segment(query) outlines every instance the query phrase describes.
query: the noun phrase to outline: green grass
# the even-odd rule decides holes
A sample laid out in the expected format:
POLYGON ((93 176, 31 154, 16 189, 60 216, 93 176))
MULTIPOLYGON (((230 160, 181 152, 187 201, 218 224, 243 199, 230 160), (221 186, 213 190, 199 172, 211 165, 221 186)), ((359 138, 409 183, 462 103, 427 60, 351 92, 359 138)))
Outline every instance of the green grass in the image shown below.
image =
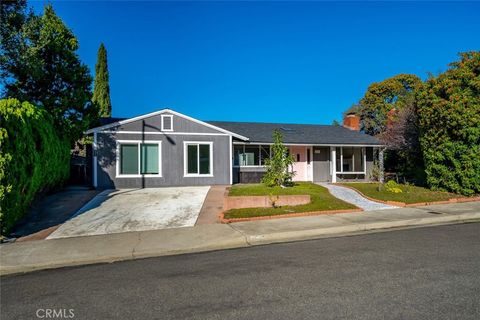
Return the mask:
POLYGON ((274 187, 267 187, 262 184, 255 184, 235 185, 230 188, 229 196, 242 196, 289 195, 310 195, 312 201, 308 204, 295 206, 284 206, 276 208, 252 208, 232 209, 224 213, 226 218, 242 218, 278 215, 294 213, 310 212, 319 211, 332 210, 355 209, 354 205, 345 202, 332 196, 326 188, 312 183, 304 182, 300 182, 291 187, 286 188, 274 187))
POLYGON ((443 201, 453 198, 460 196, 447 192, 433 191, 426 188, 410 185, 405 185, 401 184, 398 186, 402 189, 402 193, 392 193, 385 190, 379 191, 378 190, 379 183, 341 183, 344 185, 356 189, 365 195, 374 199, 386 201, 393 201, 402 202, 407 204, 428 202, 443 201))

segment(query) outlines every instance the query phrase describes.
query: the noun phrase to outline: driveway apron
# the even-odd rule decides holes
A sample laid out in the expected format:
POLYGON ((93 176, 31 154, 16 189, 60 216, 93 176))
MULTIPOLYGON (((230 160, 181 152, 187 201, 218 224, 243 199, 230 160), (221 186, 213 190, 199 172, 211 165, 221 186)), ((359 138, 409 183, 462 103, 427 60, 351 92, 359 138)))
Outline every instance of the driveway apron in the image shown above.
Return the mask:
POLYGON ((102 192, 79 211, 77 215, 62 225, 47 238, 49 239, 115 233, 134 231, 142 231, 181 227, 186 227, 194 225, 210 187, 206 186, 199 187, 181 187, 111 190, 102 192))

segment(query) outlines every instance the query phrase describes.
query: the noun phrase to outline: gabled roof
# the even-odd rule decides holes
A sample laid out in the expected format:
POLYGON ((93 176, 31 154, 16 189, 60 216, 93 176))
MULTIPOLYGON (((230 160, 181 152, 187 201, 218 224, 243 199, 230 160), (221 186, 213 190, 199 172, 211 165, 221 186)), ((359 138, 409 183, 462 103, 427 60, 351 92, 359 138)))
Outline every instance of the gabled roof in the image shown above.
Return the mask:
POLYGON ((246 137, 233 132, 231 132, 225 129, 194 118, 188 116, 175 111, 170 109, 163 109, 158 111, 127 119, 117 118, 103 118, 99 121, 107 124, 84 131, 86 135, 89 134, 100 131, 117 126, 148 118, 165 113, 169 113, 197 123, 216 130, 233 136, 241 140, 247 141, 250 140, 246 137))
POLYGON ((100 119, 101 126, 90 129, 84 133, 88 134, 104 130, 128 123, 140 120, 165 113, 173 114, 230 135, 240 140, 252 143, 273 143, 273 134, 274 130, 278 130, 282 133, 284 143, 291 144, 324 145, 347 145, 370 146, 381 146, 382 144, 379 140, 372 136, 345 128, 341 126, 329 125, 305 124, 270 123, 250 122, 203 121, 201 121, 169 109, 165 109, 133 118, 104 118, 100 119))
POLYGON ((341 126, 329 125, 303 124, 267 123, 245 122, 206 121, 211 124, 239 134, 248 137, 250 143, 273 143, 272 137, 274 130, 279 130, 282 134, 284 143, 297 144, 332 145, 364 145, 381 146, 382 144, 379 140, 372 136, 345 128, 341 126))

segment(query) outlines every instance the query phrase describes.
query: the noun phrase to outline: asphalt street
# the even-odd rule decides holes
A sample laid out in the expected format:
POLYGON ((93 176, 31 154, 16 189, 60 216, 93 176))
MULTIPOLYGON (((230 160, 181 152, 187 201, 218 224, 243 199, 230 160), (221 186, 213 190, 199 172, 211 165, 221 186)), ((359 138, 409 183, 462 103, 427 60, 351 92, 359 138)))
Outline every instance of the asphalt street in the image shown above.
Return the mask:
POLYGON ((264 246, 241 249, 165 257, 35 272, 26 274, 1 277, 1 319, 46 319, 48 310, 55 310, 57 319, 61 310, 63 319, 308 319, 480 319, 480 222, 460 225, 441 226, 264 246))

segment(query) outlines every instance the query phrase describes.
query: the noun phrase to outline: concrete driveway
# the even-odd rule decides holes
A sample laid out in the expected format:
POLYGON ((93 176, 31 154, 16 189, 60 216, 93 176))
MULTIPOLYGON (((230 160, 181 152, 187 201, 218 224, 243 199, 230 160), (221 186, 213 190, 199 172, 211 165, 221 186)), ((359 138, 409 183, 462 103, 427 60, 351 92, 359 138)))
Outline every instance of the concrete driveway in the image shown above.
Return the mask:
POLYGON ((193 226, 196 221, 210 187, 206 186, 199 187, 181 187, 113 190, 106 190, 98 195, 78 212, 75 216, 66 222, 50 235, 47 239, 116 233, 135 231, 140 231, 193 226))

